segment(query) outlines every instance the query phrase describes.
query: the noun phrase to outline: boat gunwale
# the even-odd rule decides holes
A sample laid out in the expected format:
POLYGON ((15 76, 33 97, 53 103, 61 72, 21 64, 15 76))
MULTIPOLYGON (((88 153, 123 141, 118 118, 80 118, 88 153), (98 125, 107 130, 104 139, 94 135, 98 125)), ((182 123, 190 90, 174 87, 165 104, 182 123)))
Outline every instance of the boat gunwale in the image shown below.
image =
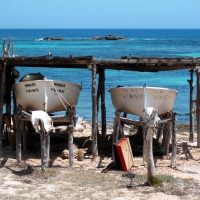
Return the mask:
MULTIPOLYGON (((13 90, 15 85, 26 84, 36 82, 53 82, 64 83, 77 86, 79 87, 80 91, 82 90, 82 86, 76 83, 63 81, 59 81, 50 79, 45 79, 41 80, 34 80, 26 81, 18 82, 12 85, 13 90)), ((57 87, 59 86, 54 86, 57 87)))
MULTIPOLYGON (((124 86, 120 87, 111 88, 107 91, 111 92, 111 90, 118 89, 143 89, 144 87, 140 86, 129 86, 131 87, 127 86, 122 87, 124 86)), ((146 89, 160 89, 168 91, 172 91, 176 92, 177 95, 178 93, 178 91, 174 89, 167 88, 157 87, 145 87, 146 89)))

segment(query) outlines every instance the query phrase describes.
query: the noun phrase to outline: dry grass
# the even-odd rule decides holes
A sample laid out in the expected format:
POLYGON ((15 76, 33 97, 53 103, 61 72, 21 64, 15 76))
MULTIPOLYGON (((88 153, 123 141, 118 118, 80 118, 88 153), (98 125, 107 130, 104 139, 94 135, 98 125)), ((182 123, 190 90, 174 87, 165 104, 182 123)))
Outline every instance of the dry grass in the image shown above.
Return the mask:
POLYGON ((149 186, 146 182, 147 179, 146 174, 135 174, 132 172, 126 172, 113 170, 106 173, 100 173, 100 170, 86 170, 82 168, 49 168, 44 172, 38 167, 30 167, 28 166, 13 177, 13 181, 20 182, 15 188, 16 190, 15 194, 7 195, 2 195, 0 199, 21 199, 25 197, 28 199, 77 199, 93 199, 97 200, 104 199, 110 199, 120 197, 122 198, 127 192, 134 193, 141 193, 141 196, 153 193, 160 192, 169 195, 175 195, 181 197, 188 195, 196 196, 200 196, 200 183, 193 180, 176 178, 168 174, 160 174, 155 176, 154 186, 149 186))

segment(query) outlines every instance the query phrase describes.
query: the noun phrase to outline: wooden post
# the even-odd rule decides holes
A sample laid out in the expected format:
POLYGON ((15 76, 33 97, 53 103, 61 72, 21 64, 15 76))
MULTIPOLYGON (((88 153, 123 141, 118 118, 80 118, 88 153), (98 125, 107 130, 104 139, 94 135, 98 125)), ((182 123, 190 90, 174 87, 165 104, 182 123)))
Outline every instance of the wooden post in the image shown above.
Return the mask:
POLYGON ((39 119, 40 130, 40 134, 41 150, 41 169, 44 171, 47 166, 48 168, 49 159, 48 161, 49 157, 49 151, 48 153, 49 148, 47 148, 49 144, 46 144, 49 142, 48 137, 49 134, 45 134, 43 126, 43 122, 40 120, 39 119))
POLYGON ((103 69, 99 69, 99 81, 98 85, 97 98, 97 109, 99 112, 99 100, 101 96, 101 119, 102 127, 102 131, 101 131, 104 136, 106 135, 106 115, 105 98, 105 70, 103 69))
POLYGON ((152 140, 153 138, 153 130, 152 128, 148 128, 147 133, 146 139, 147 145, 147 167, 148 175, 147 173, 148 178, 148 182, 149 184, 153 182, 154 175, 155 173, 155 169, 153 155, 153 144, 152 146, 153 142, 152 140))
POLYGON ((171 164, 172 168, 176 168, 176 157, 177 151, 176 136, 176 132, 175 119, 176 121, 175 117, 175 113, 173 112, 171 112, 172 124, 172 153, 171 164))
POLYGON ((26 126, 26 122, 22 120, 21 119, 20 125, 21 123, 21 129, 23 140, 23 150, 27 150, 27 135, 26 126))
POLYGON ((117 110, 115 113, 115 117, 113 131, 113 143, 117 142, 119 138, 119 130, 120 126, 119 128, 120 122, 120 114, 117 110))
POLYGON ((98 154, 98 148, 97 144, 98 144, 97 138, 98 126, 98 118, 97 113, 98 115, 97 108, 97 104, 96 87, 96 73, 97 71, 96 64, 93 64, 92 67, 92 147, 93 161, 98 154))
POLYGON ((105 70, 103 69, 101 69, 100 72, 102 78, 102 82, 101 97, 101 112, 102 128, 102 135, 106 136, 104 135, 106 135, 106 113, 105 98, 105 70))
POLYGON ((20 124, 20 120, 19 115, 17 115, 15 116, 16 132, 16 152, 17 164, 20 165, 21 163, 21 158, 22 150, 21 139, 20 124))
POLYGON ((160 141, 163 136, 163 132, 165 124, 161 124, 161 128, 157 130, 156 137, 157 141, 160 141))
POLYGON ((69 158, 69 167, 73 167, 74 160, 74 156, 73 141, 73 132, 74 128, 76 125, 76 106, 69 106, 68 109, 68 113, 70 117, 69 133, 68 134, 68 142, 69 158))
POLYGON ((147 134, 147 129, 145 124, 143 127, 142 134, 143 132, 143 165, 146 166, 147 166, 147 144, 146 140, 147 134))
MULTIPOLYGON (((169 158, 169 150, 170 142, 172 134, 172 122, 168 122, 167 124, 166 122, 163 132, 164 136, 163 139, 162 144, 164 147, 164 153, 167 158, 169 158)), ((171 118, 171 113, 167 113, 167 117, 168 119, 171 118)))
POLYGON ((50 134, 49 132, 46 136, 46 143, 47 147, 46 147, 47 161, 47 167, 49 167, 50 159, 50 134))
POLYGON ((152 128, 148 128, 147 131, 145 143, 146 143, 146 154, 147 158, 146 156, 147 164, 147 175, 148 183, 151 185, 153 183, 153 179, 155 174, 155 168, 153 156, 153 145, 152 147, 153 140, 152 142, 153 136, 153 130, 152 128))
POLYGON ((3 120, 3 112, 4 96, 5 84, 6 68, 6 63, 5 61, 3 65, 0 65, 1 69, 1 76, 0 81, 1 79, 0 86, 0 153, 2 150, 2 138, 3 122, 2 124, 3 120))
POLYGON ((6 68, 6 89, 5 93, 6 105, 6 113, 7 115, 11 115, 11 99, 12 83, 11 68, 10 66, 6 68))
MULTIPOLYGON (((119 131, 120 119, 120 115, 119 111, 116 111, 115 114, 114 124, 113 128, 112 139, 112 144, 117 142, 119 138, 119 131)), ((112 157, 114 160, 114 150, 112 145, 112 157)))
POLYGON ((197 147, 200 148, 200 69, 198 69, 196 70, 197 80, 197 93, 196 97, 197 95, 196 100, 196 113, 197 129, 197 147))
POLYGON ((193 96, 194 91, 193 76, 194 70, 192 70, 194 69, 190 70, 190 75, 191 79, 189 80, 187 80, 190 86, 190 129, 189 142, 192 142, 193 144, 194 140, 194 122, 193 107, 193 101, 194 103, 193 96))
POLYGON ((69 156, 69 167, 73 167, 74 159, 73 143, 73 126, 71 125, 70 124, 69 129, 68 142, 69 156))

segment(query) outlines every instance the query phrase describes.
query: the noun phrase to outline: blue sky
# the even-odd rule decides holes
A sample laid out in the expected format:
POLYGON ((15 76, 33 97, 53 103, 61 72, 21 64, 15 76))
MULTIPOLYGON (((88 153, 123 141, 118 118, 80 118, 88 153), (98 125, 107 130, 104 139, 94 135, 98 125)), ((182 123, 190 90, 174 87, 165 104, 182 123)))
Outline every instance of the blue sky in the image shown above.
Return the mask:
POLYGON ((0 14, 0 28, 193 28, 200 29, 200 0, 70 0, 0 0, 1 9, 0 14))

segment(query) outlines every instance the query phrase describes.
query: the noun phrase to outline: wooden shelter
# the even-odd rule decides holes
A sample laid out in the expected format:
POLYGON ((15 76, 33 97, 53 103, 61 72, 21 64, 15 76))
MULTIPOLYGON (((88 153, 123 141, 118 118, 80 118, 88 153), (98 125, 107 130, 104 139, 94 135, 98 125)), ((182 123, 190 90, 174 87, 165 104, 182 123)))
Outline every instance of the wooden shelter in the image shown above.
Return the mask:
MULTIPOLYGON (((130 56, 126 57, 122 57, 119 59, 97 59, 92 56, 76 57, 71 56, 67 57, 51 57, 48 53, 48 55, 37 57, 10 57, 6 56, 0 57, 0 127, 0 152, 2 149, 2 132, 3 126, 2 122, 3 118, 3 107, 5 103, 6 109, 6 115, 9 116, 11 115, 11 95, 12 85, 15 81, 15 78, 19 75, 15 68, 17 66, 24 67, 37 67, 68 68, 76 68, 87 69, 91 70, 92 82, 92 86, 91 90, 92 96, 92 144, 93 158, 98 154, 97 138, 98 128, 98 106, 99 100, 101 97, 102 127, 102 134, 106 136, 106 118, 105 95, 105 69, 122 70, 136 71, 143 72, 153 72, 173 70, 179 70, 188 69, 190 72, 191 79, 188 81, 190 85, 190 106, 190 141, 193 142, 194 126, 194 114, 196 114, 197 124, 197 147, 200 147, 200 114, 199 110, 200 106, 200 58, 174 58, 132 57, 130 56), (194 88, 193 77, 195 71, 197 78, 197 91, 196 100, 193 99, 194 88), (98 89, 96 86, 97 74, 99 74, 99 78, 98 89), (194 102, 196 102, 196 112, 194 106, 194 102)), ((16 103, 14 99, 14 106, 16 103)))

